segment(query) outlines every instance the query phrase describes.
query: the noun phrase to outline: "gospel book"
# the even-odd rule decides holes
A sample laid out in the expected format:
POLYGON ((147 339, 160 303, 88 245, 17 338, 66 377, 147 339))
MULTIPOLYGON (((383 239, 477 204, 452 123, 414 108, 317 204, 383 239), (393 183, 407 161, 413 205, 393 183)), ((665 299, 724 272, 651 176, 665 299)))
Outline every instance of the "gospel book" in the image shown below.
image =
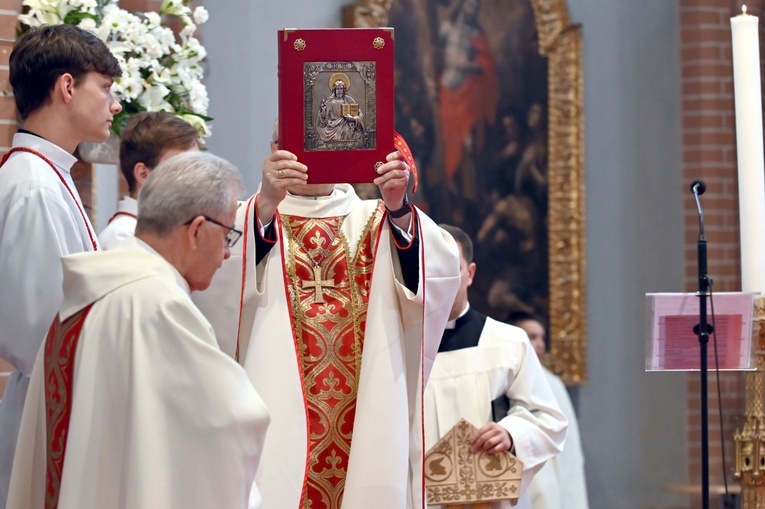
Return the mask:
POLYGON ((286 29, 278 31, 279 103, 279 147, 295 154, 300 162, 308 166, 308 183, 355 183, 370 182, 377 177, 376 169, 394 149, 393 61, 394 43, 392 28, 344 28, 340 29, 286 29))

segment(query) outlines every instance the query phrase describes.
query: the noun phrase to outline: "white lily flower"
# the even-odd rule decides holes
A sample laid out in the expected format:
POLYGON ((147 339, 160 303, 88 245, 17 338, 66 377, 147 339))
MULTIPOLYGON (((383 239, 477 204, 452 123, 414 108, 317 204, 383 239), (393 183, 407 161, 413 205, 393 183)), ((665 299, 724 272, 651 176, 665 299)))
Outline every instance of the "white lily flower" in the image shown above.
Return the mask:
POLYGON ((164 14, 168 14, 177 16, 181 16, 190 10, 183 4, 182 0, 163 0, 160 8, 160 12, 164 14))
POLYGON ((152 27, 161 26, 161 17, 158 13, 154 12, 147 12, 146 14, 146 18, 148 22, 152 27))
POLYGON ((82 29, 90 32, 94 32, 96 28, 96 21, 91 18, 85 18, 77 25, 82 29))
POLYGON ((192 114, 181 114, 176 116, 178 116, 186 121, 195 127, 200 134, 200 136, 205 137, 211 135, 211 129, 209 125, 203 119, 196 115, 192 114))

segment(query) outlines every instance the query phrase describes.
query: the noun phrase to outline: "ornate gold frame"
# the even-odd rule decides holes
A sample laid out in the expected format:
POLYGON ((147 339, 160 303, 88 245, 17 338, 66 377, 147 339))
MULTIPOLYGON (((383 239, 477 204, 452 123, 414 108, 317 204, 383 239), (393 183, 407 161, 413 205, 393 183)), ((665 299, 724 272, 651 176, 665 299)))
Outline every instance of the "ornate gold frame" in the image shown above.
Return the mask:
MULTIPOLYGON (((584 173, 584 129, 581 25, 572 25, 566 0, 531 0, 535 14, 540 53, 548 59, 549 114, 548 151, 549 235, 550 313, 550 354, 548 367, 560 376, 567 385, 583 385, 586 381, 587 358, 586 353, 586 315, 584 173)), ((372 27, 387 26, 389 10, 394 0, 359 0, 357 4, 346 7, 344 14, 345 27, 372 27)))

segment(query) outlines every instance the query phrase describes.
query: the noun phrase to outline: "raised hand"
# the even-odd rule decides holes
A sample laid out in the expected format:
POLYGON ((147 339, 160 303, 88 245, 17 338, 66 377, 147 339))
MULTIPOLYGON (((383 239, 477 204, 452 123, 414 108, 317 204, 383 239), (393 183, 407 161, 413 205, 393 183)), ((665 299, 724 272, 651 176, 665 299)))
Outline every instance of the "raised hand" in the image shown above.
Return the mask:
POLYGON ((384 203, 389 210, 396 210, 402 207, 404 198, 408 185, 411 171, 408 165, 401 156, 397 150, 388 154, 386 158, 386 162, 377 169, 379 176, 372 182, 379 187, 384 203))
POLYGON ((258 217, 263 224, 270 222, 279 204, 284 198, 289 187, 307 183, 307 166, 299 162, 296 155, 286 150, 276 150, 263 162, 263 171, 261 189, 257 204, 258 217))

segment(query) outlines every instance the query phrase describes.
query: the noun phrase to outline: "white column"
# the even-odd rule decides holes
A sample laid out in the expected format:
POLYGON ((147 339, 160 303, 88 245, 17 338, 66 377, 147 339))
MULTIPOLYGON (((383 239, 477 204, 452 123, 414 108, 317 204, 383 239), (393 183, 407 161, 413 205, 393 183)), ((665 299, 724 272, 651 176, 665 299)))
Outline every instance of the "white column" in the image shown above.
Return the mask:
POLYGON ((105 164, 95 163, 93 166, 92 184, 93 194, 92 204, 94 212, 94 227, 97 233, 100 233, 117 210, 119 198, 119 166, 114 164, 105 164))

